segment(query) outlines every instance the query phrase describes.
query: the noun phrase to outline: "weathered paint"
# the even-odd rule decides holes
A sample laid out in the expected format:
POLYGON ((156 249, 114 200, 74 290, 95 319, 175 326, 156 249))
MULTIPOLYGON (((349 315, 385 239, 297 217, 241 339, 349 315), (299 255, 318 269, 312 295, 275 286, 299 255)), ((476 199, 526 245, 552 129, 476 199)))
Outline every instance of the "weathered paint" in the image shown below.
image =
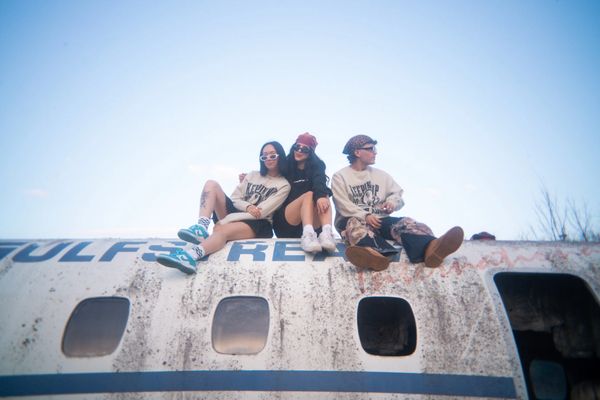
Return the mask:
POLYGON ((510 326, 493 279, 495 273, 505 271, 568 273, 581 277, 598 300, 600 292, 600 245, 586 245, 526 242, 467 242, 437 270, 409 263, 404 253, 384 271, 359 270, 343 259, 343 244, 336 255, 307 255, 300 250, 298 240, 252 240, 229 243, 223 250, 200 262, 197 275, 189 276, 154 263, 155 255, 184 244, 173 240, 108 240, 0 241, 0 395, 86 393, 79 398, 198 398, 201 391, 203 398, 431 398, 439 395, 507 398, 526 397, 526 389, 510 326), (68 358, 61 351, 63 330, 75 306, 84 299, 99 296, 122 296, 131 301, 130 315, 125 334, 116 352, 103 357, 68 358), (363 297, 388 296, 404 298, 411 306, 417 323, 417 349, 409 356, 388 357, 368 355, 361 347, 357 326, 357 304, 363 297), (235 356, 216 353, 211 344, 211 320, 219 300, 237 295, 261 296, 268 301, 270 309, 269 334, 265 348, 256 355, 235 356))

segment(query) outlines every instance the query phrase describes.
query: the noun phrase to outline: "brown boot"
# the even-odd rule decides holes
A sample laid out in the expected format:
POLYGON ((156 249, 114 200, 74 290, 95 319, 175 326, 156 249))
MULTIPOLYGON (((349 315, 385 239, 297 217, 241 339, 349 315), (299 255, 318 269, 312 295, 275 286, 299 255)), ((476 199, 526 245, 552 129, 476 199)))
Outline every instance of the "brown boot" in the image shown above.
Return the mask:
POLYGON ((431 268, 435 268, 440 266, 444 259, 446 257, 459 249, 463 241, 464 233, 461 227, 456 226, 447 231, 444 235, 430 242, 427 247, 425 253, 425 265, 431 268))
POLYGON ((380 271, 386 269, 389 265, 390 259, 384 256, 374 249, 369 247, 355 246, 350 246, 346 248, 345 255, 348 260, 354 265, 362 268, 366 267, 376 271, 380 271))

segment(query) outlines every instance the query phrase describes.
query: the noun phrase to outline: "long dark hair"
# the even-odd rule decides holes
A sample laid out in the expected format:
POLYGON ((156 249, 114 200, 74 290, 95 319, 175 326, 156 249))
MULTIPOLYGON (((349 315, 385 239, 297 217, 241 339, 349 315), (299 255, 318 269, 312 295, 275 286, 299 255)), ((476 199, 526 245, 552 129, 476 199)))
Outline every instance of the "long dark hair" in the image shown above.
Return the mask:
MULTIPOLYGON (((325 173, 326 168, 326 164, 317 156, 315 152, 311 149, 306 160, 304 169, 307 177, 313 176, 316 171, 322 172, 326 178, 326 182, 328 185, 329 177, 325 173)), ((295 159, 294 154, 294 150, 295 142, 290 149, 287 158, 287 174, 285 175, 288 180, 293 179, 293 174, 296 169, 298 169, 298 163, 295 159)))
MULTIPOLYGON (((278 155, 277 164, 280 174, 287 177, 287 168, 286 155, 285 151, 283 147, 279 142, 275 141, 271 141, 266 143, 262 146, 260 150, 259 157, 262 156, 263 149, 268 145, 272 145, 275 149, 278 155)), ((259 159, 260 165, 260 172, 261 176, 266 176, 268 172, 264 162, 259 159)))

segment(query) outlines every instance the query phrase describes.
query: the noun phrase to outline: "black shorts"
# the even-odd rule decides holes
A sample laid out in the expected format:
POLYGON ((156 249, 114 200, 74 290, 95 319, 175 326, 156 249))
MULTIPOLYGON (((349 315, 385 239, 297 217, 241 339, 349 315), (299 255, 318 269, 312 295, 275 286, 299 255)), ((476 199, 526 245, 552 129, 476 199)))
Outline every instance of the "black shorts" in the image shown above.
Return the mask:
MULTIPOLYGON (((273 229, 275 233, 278 238, 301 238, 303 233, 303 226, 301 222, 297 225, 292 225, 286 220, 285 215, 285 209, 287 205, 285 205, 276 210, 273 216, 273 229)), ((320 234, 322 230, 320 226, 319 228, 314 228, 316 233, 320 234)))
POLYGON ((278 238, 300 238, 303 232, 303 228, 302 223, 295 225, 291 225, 285 218, 285 210, 286 206, 284 205, 275 211, 273 218, 273 229, 275 233, 278 238))
MULTIPOLYGON (((246 220, 236 221, 244 223, 250 227, 254 233, 256 238, 273 238, 273 232, 271 222, 265 219, 254 219, 252 220, 246 220)), ((237 209, 233 204, 232 200, 226 195, 226 210, 228 214, 231 213, 244 212, 237 209)), ((219 219, 214 211, 212 217, 215 224, 217 223, 219 219)))

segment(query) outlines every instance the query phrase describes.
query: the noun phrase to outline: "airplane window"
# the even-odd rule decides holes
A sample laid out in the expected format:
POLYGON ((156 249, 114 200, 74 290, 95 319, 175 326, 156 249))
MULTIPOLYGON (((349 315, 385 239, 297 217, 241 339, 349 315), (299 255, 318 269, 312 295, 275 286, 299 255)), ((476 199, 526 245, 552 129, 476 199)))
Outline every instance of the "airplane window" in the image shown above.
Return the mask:
POLYGON ((122 337, 128 320, 130 304, 129 299, 118 297, 99 297, 86 299, 79 303, 71 315, 64 332, 62 346, 63 353, 69 357, 94 357, 108 355, 115 351, 119 344, 122 337))
POLYGON ((510 323, 530 399, 594 398, 594 393, 600 393, 600 305, 586 281, 579 277, 567 274, 502 272, 495 275, 494 279, 510 323))
POLYGON ((218 305, 214 316, 212 328, 212 339, 213 347, 218 353, 242 355, 257 354, 265 347, 269 328, 269 304, 263 297, 237 296, 223 299, 218 305))
POLYGON ((358 329, 361 345, 366 352, 373 355, 386 356, 404 356, 412 354, 416 348, 416 324, 411 307, 404 299, 392 297, 366 297, 359 302, 357 314, 358 329))

